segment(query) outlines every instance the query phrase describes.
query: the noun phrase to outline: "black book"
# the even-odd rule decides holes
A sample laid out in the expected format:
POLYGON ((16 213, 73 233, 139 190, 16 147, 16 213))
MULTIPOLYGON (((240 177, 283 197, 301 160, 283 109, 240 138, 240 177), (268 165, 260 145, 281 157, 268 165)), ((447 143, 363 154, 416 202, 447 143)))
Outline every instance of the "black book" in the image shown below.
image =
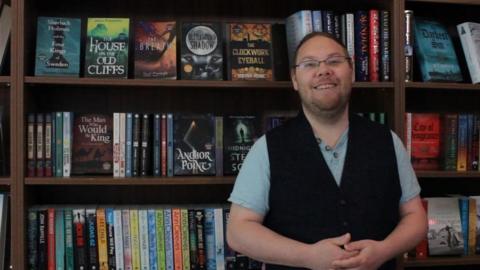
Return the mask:
POLYGON ((38 239, 38 269, 41 270, 46 270, 47 268, 47 238, 48 226, 47 221, 48 213, 47 209, 40 209, 42 210, 38 210, 38 230, 39 234, 38 239))
POLYGON ((224 119, 224 128, 223 132, 224 140, 223 153, 224 175, 237 175, 248 152, 257 138, 258 130, 257 118, 254 116, 226 116, 224 119))
POLYGON ((99 269, 98 250, 97 230, 96 223, 96 208, 91 208, 86 210, 86 219, 87 235, 88 265, 88 270, 95 270, 99 269))
POLYGON ((134 116, 132 126, 133 132, 132 153, 132 176, 139 176, 140 174, 140 153, 141 131, 141 123, 140 114, 135 113, 134 116))

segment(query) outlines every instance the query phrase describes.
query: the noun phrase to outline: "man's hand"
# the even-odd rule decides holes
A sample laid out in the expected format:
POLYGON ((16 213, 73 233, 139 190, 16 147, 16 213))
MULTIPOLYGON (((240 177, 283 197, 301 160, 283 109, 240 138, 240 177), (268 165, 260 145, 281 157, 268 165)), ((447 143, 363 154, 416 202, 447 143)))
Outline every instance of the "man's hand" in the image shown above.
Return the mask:
POLYGON ((317 242, 311 245, 309 249, 308 260, 306 263, 307 268, 312 269, 319 270, 332 269, 333 267, 332 262, 336 261, 345 260, 353 257, 358 255, 358 251, 354 250, 348 251, 343 249, 343 246, 350 242, 352 236, 348 233, 338 237, 325 239, 317 242))
POLYGON ((371 270, 376 269, 382 265, 387 259, 383 252, 385 248, 382 248, 382 242, 378 241, 370 240, 359 240, 361 241, 352 242, 345 245, 345 252, 353 252, 357 251, 359 255, 344 259, 337 259, 333 261, 332 265, 334 269, 340 269, 371 270))

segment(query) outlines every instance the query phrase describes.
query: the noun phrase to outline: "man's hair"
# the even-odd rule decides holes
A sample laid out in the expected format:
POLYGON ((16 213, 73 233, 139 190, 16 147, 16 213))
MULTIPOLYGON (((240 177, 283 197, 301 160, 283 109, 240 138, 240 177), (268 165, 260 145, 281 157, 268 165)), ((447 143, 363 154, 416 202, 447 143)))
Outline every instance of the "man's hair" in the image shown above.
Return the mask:
MULTIPOLYGON (((348 51, 345 45, 338 39, 333 35, 329 33, 325 32, 312 32, 303 37, 303 38, 300 42, 296 48, 294 55, 292 66, 291 68, 294 69, 296 64, 296 62, 298 55, 299 50, 303 45, 305 43, 309 40, 315 37, 324 37, 332 40, 338 44, 343 48, 345 55, 350 57, 348 53, 348 51)), ((352 64, 351 59, 349 62, 350 66, 352 64)))

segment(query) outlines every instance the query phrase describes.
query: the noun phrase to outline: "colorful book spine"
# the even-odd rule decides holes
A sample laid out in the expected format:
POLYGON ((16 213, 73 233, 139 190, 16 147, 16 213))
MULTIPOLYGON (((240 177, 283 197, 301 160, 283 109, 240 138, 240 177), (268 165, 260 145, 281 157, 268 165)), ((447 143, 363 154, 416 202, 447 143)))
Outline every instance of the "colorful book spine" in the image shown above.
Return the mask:
POLYGON ((61 112, 56 112, 55 115, 55 135, 56 139, 55 146, 55 168, 56 168, 55 172, 55 176, 58 177, 62 177, 63 175, 63 113, 61 112))
POLYGON ((71 157, 72 135, 72 127, 73 113, 69 112, 64 112, 63 115, 63 176, 65 177, 69 177, 71 172, 71 157))
POLYGON ((138 212, 138 228, 139 240, 140 254, 140 258, 141 270, 149 270, 150 268, 149 247, 148 216, 147 209, 139 209, 138 212))
POLYGON ((157 239, 156 218, 155 209, 149 209, 147 210, 148 222, 148 240, 149 260, 150 270, 158 270, 158 266, 157 249, 156 251, 157 245, 157 239))
POLYGON ((85 221, 86 216, 85 209, 73 209, 72 212, 73 216, 74 236, 74 257, 75 269, 83 270, 87 270, 87 242, 86 223, 86 219, 85 221))
POLYGON ((467 169, 467 161, 468 149, 467 144, 468 138, 468 115, 466 114, 459 114, 458 119, 458 128, 457 161, 457 171, 466 171, 467 169))
POLYGON ((195 214, 195 210, 193 209, 189 209, 188 212, 188 227, 189 241, 190 263, 190 268, 191 270, 195 270, 199 269, 198 264, 198 259, 197 238, 196 223, 195 214))
POLYGON ((116 268, 116 253, 115 236, 115 232, 114 209, 109 207, 110 208, 105 208, 106 222, 106 227, 107 245, 108 267, 109 270, 115 270, 116 268))
POLYGON ((153 119, 153 175, 156 176, 161 176, 161 115, 157 113, 155 113, 153 119))
POLYGON ((181 210, 178 208, 173 208, 172 211, 172 227, 173 245, 174 251, 173 249, 174 257, 174 269, 177 270, 183 270, 182 245, 181 224, 181 210))
POLYGON ((133 133, 132 135, 133 129, 132 127, 133 123, 133 114, 131 113, 127 113, 126 116, 126 151, 125 149, 126 155, 126 165, 125 176, 128 177, 132 177, 132 147, 133 133))
POLYGON ((113 113, 113 176, 116 177, 120 177, 120 113, 113 113))
POLYGON ((47 223, 47 228, 48 232, 47 237, 47 269, 50 270, 55 270, 56 268, 56 260, 55 253, 56 249, 55 232, 55 208, 48 208, 47 211, 48 218, 47 223))
POLYGON ((130 230, 131 238, 132 260, 132 269, 135 270, 141 270, 140 245, 139 226, 138 209, 133 208, 131 209, 130 210, 130 230))
POLYGON ((190 270, 190 255, 189 240, 190 242, 189 236, 189 232, 188 213, 188 209, 182 209, 180 210, 181 214, 181 240, 182 256, 183 262, 182 260, 183 270, 190 270))
POLYGON ((108 265, 108 246, 106 222, 106 217, 105 208, 98 208, 97 211, 97 217, 96 219, 97 225, 98 257, 99 266, 99 270, 109 270, 108 265))
POLYGON ((125 173, 126 167, 126 154, 125 150, 126 142, 126 114, 124 113, 120 113, 119 130, 119 176, 121 177, 125 177, 126 171, 125 173))
POLYGON ((380 29, 379 14, 379 10, 371 9, 369 12, 369 53, 368 57, 369 63, 369 81, 375 82, 379 81, 380 52, 380 29))
POLYGON ((58 208, 56 209, 55 210, 55 225, 54 229, 55 235, 55 262, 56 270, 64 270, 65 268, 65 227, 64 213, 63 209, 59 208, 58 208))
POLYGON ((390 15, 389 11, 385 10, 381 10, 380 13, 380 72, 380 81, 390 81, 390 15))
POLYGON ((87 233, 88 243, 88 270, 95 270, 99 269, 98 246, 97 230, 96 221, 96 208, 89 208, 85 210, 86 218, 87 233))
POLYGON ((172 217, 172 209, 168 208, 164 209, 164 215, 165 237, 165 247, 166 265, 166 269, 169 270, 173 270, 174 268, 174 255, 173 238, 172 217))
POLYGON ((35 175, 39 177, 41 177, 45 176, 45 138, 44 127, 45 129, 44 114, 42 113, 37 113, 36 116, 36 124, 35 122, 36 130, 36 149, 36 171, 35 175))
POLYGON ((167 167, 167 176, 171 177, 174 173, 174 145, 173 140, 174 142, 173 135, 174 132, 173 127, 173 114, 169 113, 167 115, 167 167))
POLYGON ((122 210, 120 209, 115 209, 113 210, 114 222, 114 232, 115 254, 115 262, 116 270, 124 270, 124 256, 123 241, 122 214, 122 210))
POLYGON ((128 209, 122 209, 122 229, 123 245, 124 265, 124 269, 127 270, 131 270, 133 269, 132 262, 132 251, 131 236, 130 215, 130 210, 128 209))
POLYGON ((157 239, 156 241, 157 245, 156 247, 158 263, 158 269, 161 270, 166 270, 166 258, 165 251, 166 247, 165 246, 165 236, 164 215, 164 210, 162 209, 155 209, 156 225, 156 232, 157 239))
POLYGON ((354 21, 355 19, 355 25, 354 29, 355 33, 355 81, 368 81, 369 77, 369 71, 368 66, 369 60, 368 56, 369 50, 369 32, 368 28, 369 22, 368 15, 367 11, 361 10, 355 12, 354 21))
POLYGON ((216 262, 216 252, 215 248, 216 243, 215 236, 215 214, 213 208, 207 208, 203 211, 205 211, 204 225, 205 233, 205 239, 206 261, 206 270, 216 270, 217 265, 216 262))

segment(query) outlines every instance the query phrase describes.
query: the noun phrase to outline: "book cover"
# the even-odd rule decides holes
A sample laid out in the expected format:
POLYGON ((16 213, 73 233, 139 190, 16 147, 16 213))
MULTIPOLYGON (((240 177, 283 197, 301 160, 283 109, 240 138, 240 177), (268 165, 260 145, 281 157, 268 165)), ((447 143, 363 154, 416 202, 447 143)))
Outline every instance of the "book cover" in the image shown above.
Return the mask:
POLYGON ((179 114, 174 115, 174 175, 215 175, 215 118, 210 114, 179 114))
POLYGON ((177 79, 176 50, 176 21, 138 21, 135 25, 135 78, 168 79, 177 79))
POLYGON ((440 115, 435 113, 430 114, 414 113, 412 116, 412 133, 411 137, 412 145, 411 159, 414 169, 421 170, 439 170, 440 161, 439 163, 440 156, 440 115))
POLYGON ((448 255, 463 254, 463 238, 462 231, 458 198, 454 197, 446 197, 440 198, 427 198, 428 202, 428 239, 429 255, 448 255))
POLYGON ((181 79, 188 80, 223 80, 223 31, 220 23, 208 23, 184 22, 182 25, 182 36, 180 52, 181 72, 181 79))
POLYGON ((272 35, 271 24, 263 23, 232 23, 228 25, 227 39, 228 53, 229 57, 227 62, 229 66, 228 73, 229 80, 273 80, 272 63, 272 35))
POLYGON ((37 35, 36 46, 35 69, 35 76, 71 76, 78 77, 80 72, 80 46, 81 24, 81 20, 77 18, 47 17, 38 17, 37 22, 37 35))
POLYGON ((480 83, 480 23, 470 22, 466 22, 461 24, 457 25, 457 30, 459 34, 460 39, 464 54, 466 59, 467 65, 472 82, 473 83, 480 83))
POLYGON ((127 78, 128 70, 129 18, 88 18, 87 29, 87 36, 85 58, 85 77, 116 78, 127 78))
POLYGON ((449 34, 445 26, 437 20, 416 17, 414 20, 415 46, 415 50, 423 81, 443 81, 458 82, 463 80, 455 51, 449 34))
POLYGON ((224 142, 223 146, 224 152, 223 156, 224 172, 225 175, 237 175, 247 154, 258 136, 258 125, 256 116, 237 116, 231 115, 224 118, 224 131, 223 129, 224 142))
POLYGON ((113 163, 112 126, 112 116, 105 114, 83 114, 79 113, 74 116, 73 138, 72 163, 72 174, 112 174, 113 163))

